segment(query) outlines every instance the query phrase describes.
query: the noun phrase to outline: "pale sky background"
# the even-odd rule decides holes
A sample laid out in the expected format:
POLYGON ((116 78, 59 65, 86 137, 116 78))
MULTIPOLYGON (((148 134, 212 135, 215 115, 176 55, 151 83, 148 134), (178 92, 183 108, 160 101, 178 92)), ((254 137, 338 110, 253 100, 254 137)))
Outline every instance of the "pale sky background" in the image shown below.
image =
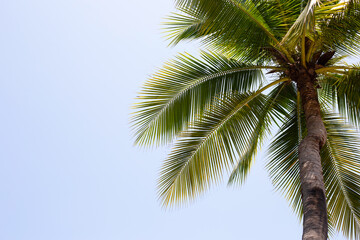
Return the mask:
POLYGON ((246 184, 240 188, 227 188, 225 182, 214 188, 197 201, 189 206, 164 212, 157 200, 156 185, 158 170, 169 149, 163 148, 146 151, 133 146, 129 122, 130 107, 142 83, 165 61, 181 51, 197 52, 196 44, 188 44, 169 49, 161 31, 161 23, 168 13, 174 10, 172 0, 141 1, 107 0, 0 0, 0 215, 0 240, 214 240, 301 239, 301 225, 280 193, 274 191, 264 167, 266 160, 263 154, 259 156, 246 184))

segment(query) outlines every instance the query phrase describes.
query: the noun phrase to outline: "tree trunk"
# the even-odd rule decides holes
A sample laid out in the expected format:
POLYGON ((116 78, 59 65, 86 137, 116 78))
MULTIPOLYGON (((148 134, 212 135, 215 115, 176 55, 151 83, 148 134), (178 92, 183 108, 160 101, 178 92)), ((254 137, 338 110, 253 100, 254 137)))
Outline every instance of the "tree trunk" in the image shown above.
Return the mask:
POLYGON ((306 70, 301 67, 296 70, 297 74, 293 75, 292 79, 297 82, 298 89, 301 97, 302 105, 306 120, 307 136, 301 141, 298 152, 299 152, 300 174, 302 196, 303 210, 304 215, 303 224, 303 240, 327 240, 328 228, 326 198, 321 162, 320 151, 326 142, 327 136, 326 130, 323 122, 321 116, 316 87, 316 75, 314 69, 306 70))

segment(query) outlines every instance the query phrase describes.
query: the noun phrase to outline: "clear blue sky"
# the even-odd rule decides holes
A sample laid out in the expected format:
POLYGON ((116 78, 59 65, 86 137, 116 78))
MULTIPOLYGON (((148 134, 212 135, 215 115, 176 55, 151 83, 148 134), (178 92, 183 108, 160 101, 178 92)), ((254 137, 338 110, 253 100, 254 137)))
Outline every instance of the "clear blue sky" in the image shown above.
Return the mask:
POLYGON ((156 198, 156 186, 157 172, 169 149, 163 148, 147 151, 133 147, 129 126, 130 105, 144 80, 175 53, 185 51, 196 53, 196 45, 189 44, 170 49, 161 34, 160 25, 166 15, 173 10, 172 0, 141 1, 109 0, 2 0, 0 6, 0 240, 203 240, 268 239, 285 240, 301 238, 301 225, 280 193, 274 191, 264 168, 266 159, 261 153, 245 186, 235 189, 226 187, 225 183, 215 187, 196 202, 186 207, 168 211, 162 210, 156 198))

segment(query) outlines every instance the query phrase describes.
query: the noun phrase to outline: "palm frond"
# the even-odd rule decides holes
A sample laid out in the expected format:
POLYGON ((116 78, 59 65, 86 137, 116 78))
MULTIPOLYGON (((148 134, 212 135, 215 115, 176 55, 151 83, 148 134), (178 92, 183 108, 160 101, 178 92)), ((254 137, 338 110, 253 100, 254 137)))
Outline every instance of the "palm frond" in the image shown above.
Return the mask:
MULTIPOLYGON (((325 91, 332 95, 331 96, 333 100, 334 106, 338 109, 339 113, 352 123, 354 126, 359 127, 360 125, 360 70, 354 69, 355 70, 343 71, 341 73, 328 75, 321 81, 325 91)), ((360 67, 354 64, 353 68, 358 68, 360 67)))
POLYGON ((349 72, 335 82, 337 96, 337 100, 338 106, 340 113, 347 117, 355 126, 360 127, 360 80, 359 82, 360 76, 360 70, 350 70, 349 72))
POLYGON ((320 37, 319 42, 321 42, 326 48, 335 50, 342 53, 358 56, 360 47, 360 37, 359 33, 360 29, 360 6, 359 2, 348 1, 343 10, 336 13, 332 13, 328 18, 319 23, 319 31, 320 37))
POLYGON ((281 117, 286 111, 287 106, 285 106, 288 99, 284 99, 284 92, 289 93, 289 83, 282 83, 271 91, 267 96, 260 118, 256 126, 250 136, 247 148, 243 155, 240 156, 237 163, 233 169, 231 174, 229 178, 228 185, 242 184, 245 180, 249 172, 257 152, 262 144, 263 140, 270 131, 268 123, 278 121, 281 117))
MULTIPOLYGON (((291 9, 295 7, 282 1, 277 1, 276 4, 267 2, 255 1, 248 0, 244 1, 228 0, 211 1, 201 0, 188 0, 184 1, 180 0, 177 3, 179 10, 184 14, 175 14, 168 19, 171 20, 167 23, 169 35, 174 45, 182 40, 200 38, 206 45, 210 45, 220 52, 224 52, 239 57, 245 54, 250 55, 255 59, 259 59, 264 58, 266 48, 272 47, 277 48, 286 55, 287 51, 278 44, 285 31, 288 26, 288 22, 283 21, 291 21, 291 11, 281 11, 277 8, 286 9, 288 6, 291 9)), ((292 4, 299 1, 291 0, 292 4)), ((288 55, 289 59, 292 56, 288 55)))
POLYGON ((251 136, 261 119, 266 99, 262 92, 271 87, 284 81, 288 81, 288 79, 281 79, 271 83, 255 92, 245 93, 237 93, 229 94, 212 103, 209 109, 192 124, 190 128, 181 134, 170 155, 163 165, 159 182, 159 195, 162 201, 165 206, 177 202, 182 202, 192 199, 210 187, 209 186, 210 182, 216 182, 220 180, 224 169, 228 169, 235 159, 247 150, 251 136))
POLYGON ((301 46, 302 54, 305 54, 305 38, 307 38, 315 42, 316 42, 317 29, 317 25, 327 20, 329 16, 342 12, 342 10, 346 5, 345 3, 337 1, 325 1, 323 2, 319 0, 309 0, 306 5, 297 19, 283 38, 281 42, 286 48, 294 50, 297 46, 301 46))
POLYGON ((324 178, 326 188, 327 202, 330 221, 335 228, 346 236, 352 239, 358 239, 360 236, 360 144, 359 133, 353 130, 351 126, 345 124, 343 120, 336 115, 329 113, 325 113, 324 121, 328 134, 328 138, 326 144, 322 149, 321 154, 324 178))
POLYGON ((281 42, 283 45, 287 45, 290 48, 294 48, 294 46, 298 45, 302 38, 304 38, 306 33, 310 33, 314 31, 314 25, 315 23, 314 19, 315 13, 315 9, 319 4, 320 6, 320 1, 318 0, 309 0, 299 16, 298 17, 289 30, 283 38, 281 42))
POLYGON ((222 93, 234 91, 245 92, 255 88, 262 82, 262 77, 261 66, 246 64, 233 60, 229 59, 222 55, 202 52, 201 59, 198 59, 190 55, 181 54, 173 61, 168 63, 145 84, 138 98, 139 102, 135 106, 136 110, 133 116, 133 126, 135 130, 136 139, 136 143, 140 145, 146 145, 152 142, 165 143, 171 141, 175 135, 186 127, 188 122, 193 120, 197 114, 201 114, 208 104, 212 101, 214 97, 222 93))

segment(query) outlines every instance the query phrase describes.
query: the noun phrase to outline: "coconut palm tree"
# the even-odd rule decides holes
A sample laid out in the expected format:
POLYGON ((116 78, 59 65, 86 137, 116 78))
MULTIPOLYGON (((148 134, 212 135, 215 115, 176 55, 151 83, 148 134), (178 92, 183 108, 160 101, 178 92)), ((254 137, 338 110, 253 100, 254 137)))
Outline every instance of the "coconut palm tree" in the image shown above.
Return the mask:
POLYGON ((176 0, 177 13, 171 15, 167 24, 168 36, 173 45, 185 40, 199 40, 208 50, 203 52, 197 57, 185 53, 168 62, 146 82, 135 105, 133 124, 137 144, 142 146, 174 143, 172 149, 162 168, 158 186, 160 199, 164 205, 183 203, 193 199, 208 189, 210 185, 223 179, 223 173, 229 173, 229 184, 239 184, 245 180, 259 148, 274 129, 278 130, 269 147, 269 160, 267 166, 271 178, 276 188, 282 192, 291 203, 294 210, 303 221, 303 239, 327 239, 329 230, 341 231, 346 237, 360 239, 360 141, 357 131, 360 121, 360 66, 347 64, 343 59, 348 56, 358 56, 360 49, 360 3, 356 0, 248 0, 176 0))

